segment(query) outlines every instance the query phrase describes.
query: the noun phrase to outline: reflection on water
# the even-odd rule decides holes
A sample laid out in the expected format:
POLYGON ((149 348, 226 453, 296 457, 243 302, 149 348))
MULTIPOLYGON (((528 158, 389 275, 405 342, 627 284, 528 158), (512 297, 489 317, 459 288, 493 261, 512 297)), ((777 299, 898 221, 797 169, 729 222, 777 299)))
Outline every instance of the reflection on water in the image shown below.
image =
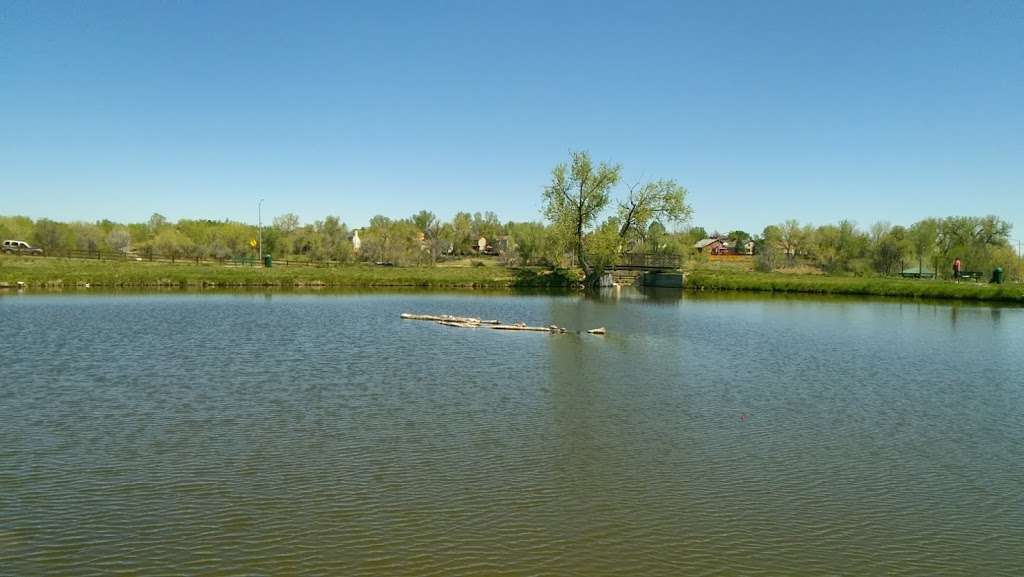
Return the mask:
POLYGON ((889 300, 681 294, 670 289, 622 290, 596 296, 457 292, 139 294, 0 298, 0 330, 15 347, 0 348, 0 574, 568 575, 744 574, 1017 575, 1024 573, 1023 433, 1024 310, 889 300), (609 335, 504 333, 398 320, 404 311, 458 313, 584 330, 605 325, 609 335))

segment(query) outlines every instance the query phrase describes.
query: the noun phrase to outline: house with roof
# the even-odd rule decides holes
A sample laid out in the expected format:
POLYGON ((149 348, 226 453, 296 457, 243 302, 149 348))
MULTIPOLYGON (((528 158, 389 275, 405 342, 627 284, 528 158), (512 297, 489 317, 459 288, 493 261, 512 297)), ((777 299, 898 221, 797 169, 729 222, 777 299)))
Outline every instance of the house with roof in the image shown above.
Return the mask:
POLYGON ((713 255, 721 255, 730 253, 730 249, 724 239, 718 238, 705 238, 695 243, 693 247, 698 252, 713 255))
POLYGON ((713 255, 753 255, 755 251, 755 244, 753 240, 748 240, 739 245, 722 237, 710 237, 701 240, 693 245, 697 252, 713 255))

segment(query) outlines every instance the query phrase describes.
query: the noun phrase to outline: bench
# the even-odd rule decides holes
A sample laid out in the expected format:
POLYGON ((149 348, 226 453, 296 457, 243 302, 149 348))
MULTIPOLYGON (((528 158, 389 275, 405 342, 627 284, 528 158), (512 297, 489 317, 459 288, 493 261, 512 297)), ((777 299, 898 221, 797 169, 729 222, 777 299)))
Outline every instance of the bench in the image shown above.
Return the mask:
POLYGON ((900 272, 901 276, 904 278, 922 278, 931 279, 935 278, 935 272, 900 272))
POLYGON ((976 282, 980 282, 983 277, 983 273, 975 271, 965 271, 960 273, 960 278, 963 280, 972 280, 976 282))

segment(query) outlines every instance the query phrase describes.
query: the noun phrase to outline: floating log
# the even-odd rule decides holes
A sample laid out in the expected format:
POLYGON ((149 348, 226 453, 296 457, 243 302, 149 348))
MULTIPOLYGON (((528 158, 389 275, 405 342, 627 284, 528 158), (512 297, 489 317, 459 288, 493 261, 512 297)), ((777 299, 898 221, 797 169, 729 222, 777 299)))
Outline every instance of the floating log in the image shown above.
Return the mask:
POLYGON ((443 321, 461 323, 469 323, 495 325, 500 324, 499 320, 486 320, 470 317, 462 317, 450 315, 430 315, 406 313, 402 313, 401 318, 406 320, 443 321))
POLYGON ((495 325, 488 327, 497 330, 522 331, 545 332, 564 332, 564 329, 560 329, 557 327, 544 327, 530 326, 520 323, 509 325, 495 325))
POLYGON ((603 327, 598 327, 600 328, 592 329, 587 331, 588 334, 599 335, 606 335, 606 329, 603 327))
MULTIPOLYGON (((440 325, 461 328, 488 328, 497 330, 516 331, 543 332, 555 334, 563 334, 569 332, 563 327, 552 325, 546 327, 536 326, 529 326, 521 321, 511 324, 503 324, 497 320, 483 320, 472 317, 464 317, 449 315, 430 315, 424 314, 402 313, 400 318, 408 320, 414 320, 433 321, 440 325)), ((603 327, 600 333, 593 334, 603 334, 603 327)))
POLYGON ((436 321, 441 325, 462 328, 481 328, 481 324, 477 323, 460 322, 450 321, 436 321))

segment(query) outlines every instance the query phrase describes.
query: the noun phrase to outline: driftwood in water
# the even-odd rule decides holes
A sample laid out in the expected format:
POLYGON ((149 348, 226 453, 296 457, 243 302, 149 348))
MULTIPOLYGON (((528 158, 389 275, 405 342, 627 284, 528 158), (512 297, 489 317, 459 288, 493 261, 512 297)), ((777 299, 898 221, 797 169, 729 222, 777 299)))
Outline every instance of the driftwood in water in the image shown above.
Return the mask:
MULTIPOLYGON (((444 326, 460 328, 488 328, 497 330, 512 331, 545 332, 555 334, 563 334, 569 332, 563 327, 552 325, 546 327, 538 326, 529 326, 522 322, 511 324, 503 324, 497 320, 483 320, 471 317, 464 317, 449 315, 433 315, 402 313, 400 318, 408 320, 415 320, 432 321, 444 326)), ((585 331, 589 334, 598 335, 606 335, 605 327, 595 329, 585 331)))
POLYGON ((478 323, 461 322, 449 321, 437 321, 437 323, 441 325, 462 328, 481 328, 482 325, 478 323))
POLYGON ((563 333, 567 331, 563 328, 560 328, 554 325, 547 327, 528 326, 523 323, 517 323, 510 325, 495 325, 488 327, 497 330, 522 331, 544 332, 557 333, 563 333))
POLYGON ((483 320, 471 317, 462 317, 450 315, 429 315, 406 313, 402 313, 400 318, 408 320, 420 320, 429 321, 479 324, 496 325, 501 323, 497 320, 483 320))

